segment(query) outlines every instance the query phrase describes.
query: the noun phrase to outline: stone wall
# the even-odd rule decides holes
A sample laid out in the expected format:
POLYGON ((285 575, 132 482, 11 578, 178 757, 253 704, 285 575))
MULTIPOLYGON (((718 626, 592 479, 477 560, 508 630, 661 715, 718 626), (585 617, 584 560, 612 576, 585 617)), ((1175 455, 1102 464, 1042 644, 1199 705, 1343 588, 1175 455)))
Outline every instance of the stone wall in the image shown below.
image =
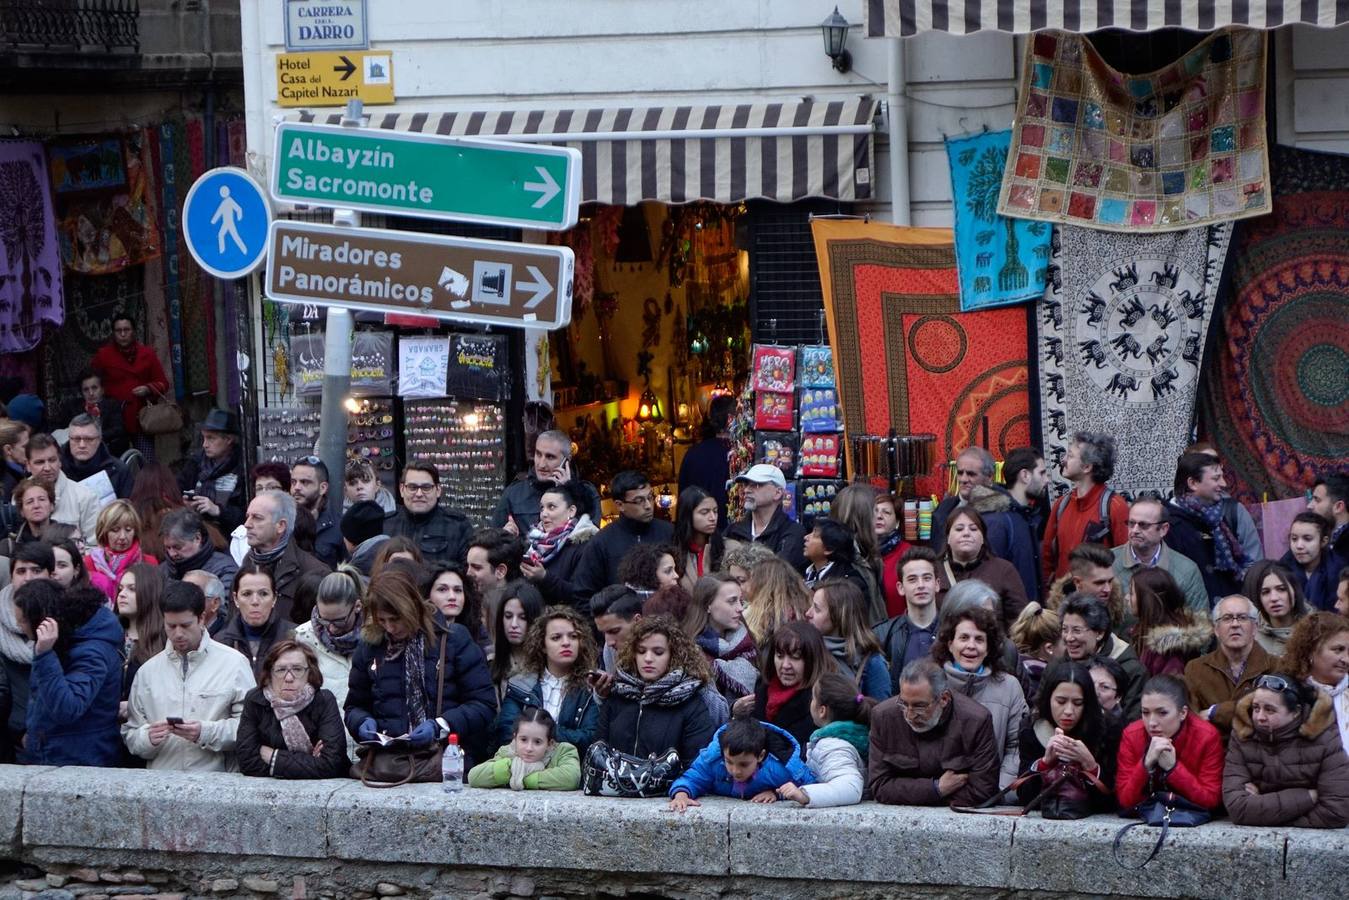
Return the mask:
MULTIPOLYGON (((810 812, 789 804, 760 805, 713 799, 681 816, 667 811, 663 802, 473 790, 447 796, 437 784, 376 791, 350 781, 288 782, 223 775, 158 774, 143 771, 0 767, 0 859, 36 866, 77 895, 160 892, 228 897, 542 897, 645 896, 689 898, 771 897, 1016 897, 1041 892, 1066 896, 1189 897, 1218 900, 1319 898, 1338 895, 1349 880, 1349 833, 1238 827, 1223 823, 1174 831, 1161 855, 1141 873, 1118 868, 1109 849, 1122 820, 1103 816, 1081 822, 961 815, 947 811, 867 805, 810 812), (79 885, 92 875, 109 875, 100 888, 79 885)), ((1157 832, 1140 827, 1125 845, 1129 858, 1142 861, 1157 832)))

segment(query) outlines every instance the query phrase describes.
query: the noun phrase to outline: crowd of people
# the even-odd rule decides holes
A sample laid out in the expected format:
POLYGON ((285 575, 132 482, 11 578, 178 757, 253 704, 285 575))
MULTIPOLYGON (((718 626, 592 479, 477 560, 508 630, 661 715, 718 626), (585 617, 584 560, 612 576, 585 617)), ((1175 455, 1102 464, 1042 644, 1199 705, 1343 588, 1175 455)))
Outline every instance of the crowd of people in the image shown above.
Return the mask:
POLYGON ((847 485, 808 530, 785 512, 782 471, 758 464, 739 474, 743 509, 723 510, 726 484, 699 484, 699 471, 724 478, 705 451, 679 496, 673 522, 657 517, 653 487, 641 472, 620 471, 605 488, 617 516, 602 523, 600 492, 572 471, 570 439, 555 430, 537 435, 531 470, 505 488, 491 522, 478 528, 443 503, 437 468, 417 461, 402 467, 395 502, 363 461, 347 467, 339 493, 318 457, 242 470, 237 420, 218 410, 203 423, 201 451, 176 476, 151 463, 130 479, 104 447, 101 417, 75 412, 65 445, 12 419, 0 420, 0 447, 14 519, 0 551, 0 759, 28 764, 130 766, 296 779, 368 775, 380 747, 437 748, 452 736, 467 756, 470 786, 661 795, 679 812, 711 794, 814 808, 860 803, 969 807, 1023 802, 1061 819, 1137 808, 1161 791, 1242 824, 1344 827, 1349 807, 1349 475, 1325 473, 1290 527, 1287 554, 1268 560, 1248 511, 1228 496, 1220 457, 1198 445, 1178 459, 1173 497, 1126 497, 1110 488, 1116 446, 1106 434, 1077 433, 1061 468, 1072 489, 1051 500, 1044 458, 1031 448, 1010 452, 1000 468, 977 446, 956 458, 955 490, 935 508, 933 541, 915 546, 903 538, 899 499, 863 484, 847 485), (105 496, 85 486, 93 465, 108 478, 105 496))

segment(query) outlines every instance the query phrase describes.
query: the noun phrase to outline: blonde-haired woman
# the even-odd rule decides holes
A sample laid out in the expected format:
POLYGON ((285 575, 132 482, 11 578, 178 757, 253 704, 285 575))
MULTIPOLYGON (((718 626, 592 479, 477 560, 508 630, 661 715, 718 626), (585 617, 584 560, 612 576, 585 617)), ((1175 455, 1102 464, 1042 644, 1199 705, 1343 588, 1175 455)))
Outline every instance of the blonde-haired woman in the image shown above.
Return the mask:
POLYGON ((140 545, 142 523, 139 515, 128 500, 118 499, 104 507, 98 516, 95 529, 96 546, 85 556, 84 561, 91 583, 102 591, 110 602, 114 601, 122 574, 133 565, 143 562, 154 566, 159 563, 154 557, 143 552, 140 545))
POLYGON ((746 607, 744 621, 759 646, 784 623, 804 619, 811 598, 803 578, 789 563, 776 555, 755 566, 746 588, 746 607))

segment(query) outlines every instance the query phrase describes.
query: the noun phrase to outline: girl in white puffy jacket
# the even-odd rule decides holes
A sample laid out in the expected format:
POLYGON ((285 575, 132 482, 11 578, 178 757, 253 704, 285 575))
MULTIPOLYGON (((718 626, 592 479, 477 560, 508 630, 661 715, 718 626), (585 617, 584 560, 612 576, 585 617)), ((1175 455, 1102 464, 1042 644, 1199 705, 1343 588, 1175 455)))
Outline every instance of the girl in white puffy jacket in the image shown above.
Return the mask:
POLYGON ((821 675, 814 688, 811 701, 811 716, 817 727, 808 741, 807 762, 817 782, 803 787, 788 782, 777 791, 780 799, 793 800, 806 807, 819 808, 857 804, 863 799, 869 742, 870 712, 877 702, 863 695, 853 680, 837 673, 821 675))

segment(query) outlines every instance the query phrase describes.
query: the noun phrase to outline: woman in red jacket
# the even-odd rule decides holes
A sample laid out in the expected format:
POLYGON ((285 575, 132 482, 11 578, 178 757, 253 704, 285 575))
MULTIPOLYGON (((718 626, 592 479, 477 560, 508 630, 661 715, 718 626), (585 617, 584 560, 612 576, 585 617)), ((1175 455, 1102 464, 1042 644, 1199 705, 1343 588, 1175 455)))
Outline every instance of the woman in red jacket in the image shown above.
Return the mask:
POLYGON ((1148 680, 1143 689, 1141 705, 1142 718, 1129 724, 1124 731, 1118 753, 1116 792, 1122 812, 1127 814, 1157 791, 1172 791, 1197 806, 1212 810, 1221 802, 1224 755, 1222 740, 1215 727, 1188 710, 1187 690, 1183 681, 1171 675, 1157 675, 1148 680))
POLYGON ((136 340, 134 323, 129 316, 119 315, 114 318, 112 325, 112 340, 96 351, 90 367, 102 377, 105 396, 123 403, 123 423, 131 444, 150 460, 154 459, 154 443, 152 438, 142 433, 137 416, 145 403, 168 391, 168 384, 160 361, 152 348, 136 340))

